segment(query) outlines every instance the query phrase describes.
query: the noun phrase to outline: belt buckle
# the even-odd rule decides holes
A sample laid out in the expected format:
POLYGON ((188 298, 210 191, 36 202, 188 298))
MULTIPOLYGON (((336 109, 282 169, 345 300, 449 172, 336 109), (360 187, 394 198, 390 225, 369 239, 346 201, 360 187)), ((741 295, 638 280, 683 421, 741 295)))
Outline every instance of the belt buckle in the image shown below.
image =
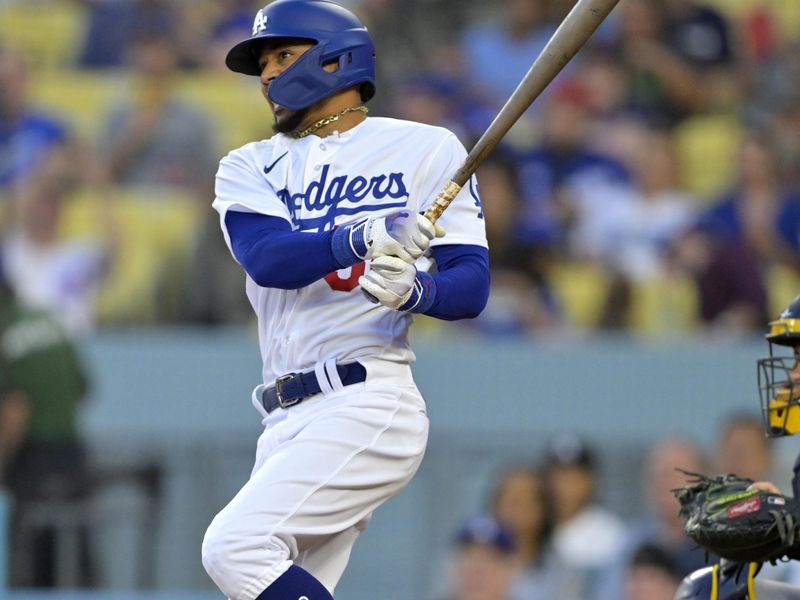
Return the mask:
POLYGON ((282 393, 282 385, 296 376, 295 371, 278 377, 275 382, 275 391, 279 407, 286 409, 298 403, 303 399, 301 397, 285 400, 282 393))

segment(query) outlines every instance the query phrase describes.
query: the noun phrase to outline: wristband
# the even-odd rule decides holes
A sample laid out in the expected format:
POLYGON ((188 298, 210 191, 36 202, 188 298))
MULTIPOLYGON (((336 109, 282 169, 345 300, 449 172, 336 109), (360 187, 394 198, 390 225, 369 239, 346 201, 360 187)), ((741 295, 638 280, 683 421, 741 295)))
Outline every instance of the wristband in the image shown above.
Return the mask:
POLYGON ((365 230, 369 220, 365 220, 352 226, 340 227, 336 228, 331 239, 331 247, 333 255, 337 262, 344 268, 357 264, 365 260, 368 252, 368 249, 365 237, 365 230))
POLYGON ((418 313, 423 313, 429 309, 435 301, 436 297, 436 284, 434 278, 429 274, 425 272, 418 272, 409 299, 397 309, 404 312, 418 313))

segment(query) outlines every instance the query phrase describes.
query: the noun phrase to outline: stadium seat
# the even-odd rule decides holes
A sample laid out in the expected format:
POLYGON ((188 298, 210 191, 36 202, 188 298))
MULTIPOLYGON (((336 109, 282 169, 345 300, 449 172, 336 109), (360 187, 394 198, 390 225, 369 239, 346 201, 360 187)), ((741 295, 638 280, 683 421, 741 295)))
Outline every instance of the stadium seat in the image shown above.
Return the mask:
POLYGON ((633 283, 630 322, 633 333, 645 336, 679 336, 691 331, 696 327, 697 301, 696 285, 687 277, 658 277, 633 283))
POLYGON ((729 0, 705 0, 708 5, 712 6, 724 14, 734 19, 741 19, 756 9, 766 7, 776 15, 776 21, 787 36, 797 37, 800 26, 800 3, 789 0, 737 0, 733 2, 729 0))
MULTIPOLYGON (((110 198, 112 221, 118 246, 116 259, 111 272, 99 291, 98 304, 98 318, 101 323, 153 322, 161 312, 158 305, 160 288, 164 283, 178 284, 201 216, 197 200, 184 193, 169 189, 133 188, 121 188, 110 198)), ((85 191, 70 200, 64 219, 62 233, 67 238, 103 237, 103 225, 98 217, 98 203, 104 200, 85 191)))
POLYGON ((589 262, 572 262, 562 261, 553 266, 550 277, 556 296, 561 303, 567 322, 573 323, 579 327, 592 329, 596 326, 607 296, 609 286, 603 269, 597 265, 589 262))
POLYGON ((739 122, 734 116, 724 115, 700 115, 686 120, 676 128, 675 139, 683 182, 688 191, 700 198, 709 201, 713 200, 731 184, 735 177, 735 166, 741 132, 739 122))
MULTIPOLYGON (((219 145, 218 152, 220 156, 248 142, 269 137, 271 133, 271 113, 254 80, 231 74, 221 72, 188 74, 179 77, 176 88, 176 96, 195 106, 213 123, 219 145)), ((85 140, 96 141, 101 134, 112 105, 125 100, 125 91, 131 89, 131 76, 123 71, 103 72, 92 72, 73 70, 61 70, 53 73, 32 74, 32 98, 35 104, 44 110, 65 120, 85 140)))
POLYGON ((84 35, 86 14, 80 2, 57 0, 27 0, 7 3, 0 2, 0 39, 4 43, 21 50, 30 58, 33 69, 43 69, 48 71, 68 67, 73 64, 84 35))
POLYGON ((187 101, 195 103, 214 123, 221 149, 222 155, 249 142, 270 137, 272 118, 271 113, 265 100, 261 94, 257 79, 223 71, 199 73, 183 76, 178 87, 178 95, 187 101))
POLYGON ((105 120, 112 103, 121 99, 129 81, 123 72, 97 73, 66 69, 50 73, 32 73, 31 82, 32 101, 39 108, 62 119, 83 139, 92 141, 96 140, 105 124, 105 120))
POLYGON ((767 285, 769 304, 769 313, 771 318, 776 318, 791 302, 800 292, 800 274, 783 265, 772 265, 767 272, 767 285))

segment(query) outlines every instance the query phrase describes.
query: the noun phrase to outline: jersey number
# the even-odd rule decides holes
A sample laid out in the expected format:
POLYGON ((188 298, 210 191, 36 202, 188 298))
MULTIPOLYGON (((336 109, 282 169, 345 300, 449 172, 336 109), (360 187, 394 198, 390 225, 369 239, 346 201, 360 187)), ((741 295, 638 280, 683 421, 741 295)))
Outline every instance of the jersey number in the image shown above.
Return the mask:
POLYGON ((358 286, 358 278, 365 274, 366 263, 363 262, 347 268, 332 272, 325 276, 325 280, 332 289, 336 291, 349 292, 358 286))

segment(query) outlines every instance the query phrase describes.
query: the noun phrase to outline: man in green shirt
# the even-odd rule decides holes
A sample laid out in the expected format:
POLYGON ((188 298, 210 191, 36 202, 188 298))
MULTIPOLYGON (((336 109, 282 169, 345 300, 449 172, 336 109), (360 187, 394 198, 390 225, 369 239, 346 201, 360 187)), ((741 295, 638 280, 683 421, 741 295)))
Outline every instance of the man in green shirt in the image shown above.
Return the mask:
POLYGON ((17 299, 0 273, 0 485, 10 493, 13 502, 11 526, 11 561, 10 584, 47 587, 55 585, 55 532, 52 526, 32 526, 30 519, 32 509, 43 502, 79 500, 87 489, 84 450, 76 428, 78 409, 88 390, 86 374, 70 339, 55 319, 45 312, 28 307, 17 299))

